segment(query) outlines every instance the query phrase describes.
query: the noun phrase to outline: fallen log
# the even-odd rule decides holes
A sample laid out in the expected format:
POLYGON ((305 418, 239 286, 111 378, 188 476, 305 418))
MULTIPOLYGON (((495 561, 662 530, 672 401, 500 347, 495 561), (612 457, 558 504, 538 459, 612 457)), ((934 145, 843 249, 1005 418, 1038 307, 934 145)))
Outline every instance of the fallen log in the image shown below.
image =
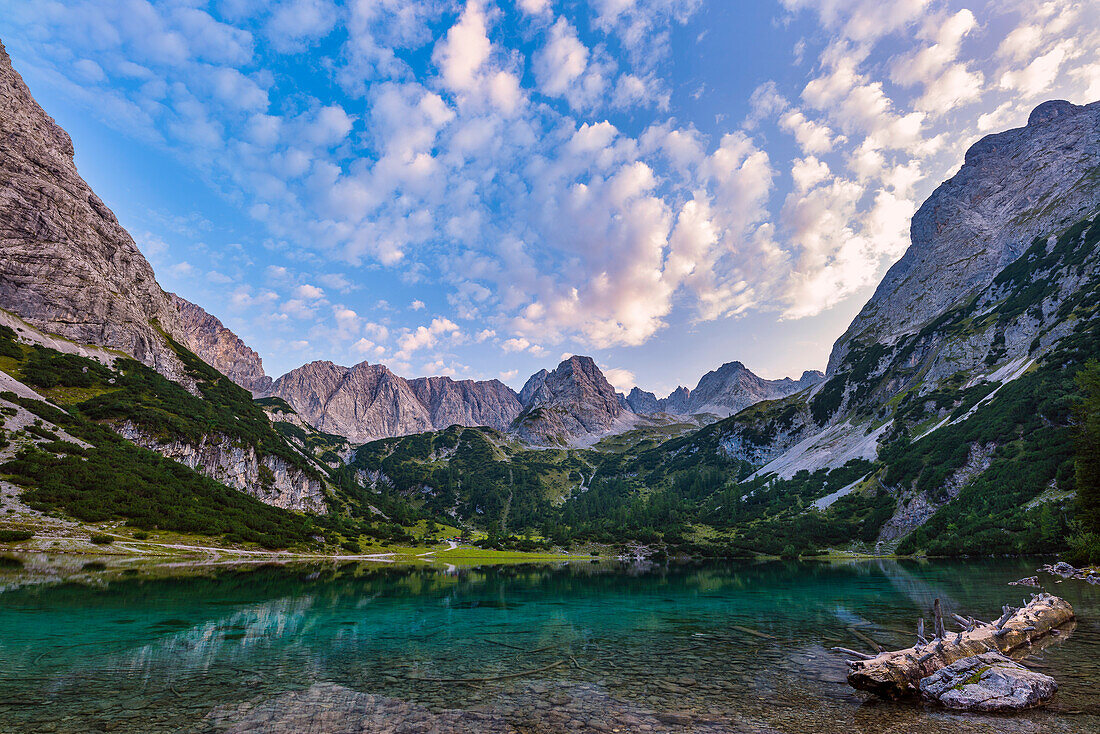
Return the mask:
POLYGON ((1075 616, 1072 606, 1063 599, 1044 593, 1038 595, 1017 611, 1006 610, 998 625, 982 625, 961 633, 954 640, 936 639, 930 644, 921 644, 902 650, 885 652, 867 660, 849 661, 848 683, 858 689, 869 691, 884 698, 899 698, 919 693, 919 680, 958 660, 991 651, 997 651, 1006 655, 1054 632, 1056 628, 1071 622, 1075 616))

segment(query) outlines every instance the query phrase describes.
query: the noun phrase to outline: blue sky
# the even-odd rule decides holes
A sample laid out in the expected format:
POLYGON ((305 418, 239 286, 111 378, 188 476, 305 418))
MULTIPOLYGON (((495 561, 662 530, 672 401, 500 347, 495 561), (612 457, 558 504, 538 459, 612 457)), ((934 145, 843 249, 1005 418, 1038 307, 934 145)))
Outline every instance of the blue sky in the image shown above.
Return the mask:
POLYGON ((929 192, 957 167, 967 146, 987 133, 1022 124, 1035 104, 1055 96, 1081 103, 1100 98, 1100 7, 1094 2, 962 2, 930 0, 402 0, 167 1, 122 0, 0 1, 0 37, 40 103, 73 135, 79 169, 133 235, 163 284, 218 316, 261 354, 269 374, 278 375, 311 359, 383 362, 400 374, 503 379, 513 386, 569 353, 591 354, 621 390, 636 384, 662 395, 726 361, 739 360, 767 378, 824 368, 830 347, 907 245, 909 218, 929 192))

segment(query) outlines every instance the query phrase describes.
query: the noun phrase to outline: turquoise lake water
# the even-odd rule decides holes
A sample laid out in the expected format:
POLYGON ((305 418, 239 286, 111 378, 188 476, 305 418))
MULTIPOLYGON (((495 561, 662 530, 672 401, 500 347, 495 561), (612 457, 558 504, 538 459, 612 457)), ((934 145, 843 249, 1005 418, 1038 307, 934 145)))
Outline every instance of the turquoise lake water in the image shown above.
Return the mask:
POLYGON ((868 649, 857 631, 891 648, 911 645, 917 618, 939 597, 948 611, 995 619, 1003 603, 1018 603, 1033 590, 1006 582, 1032 574, 1041 561, 1016 559, 927 562, 890 561, 730 563, 659 568, 583 563, 445 570, 372 565, 182 568, 149 577, 101 567, 75 568, 67 581, 50 580, 51 558, 25 556, 23 569, 9 559, 0 576, 0 732, 774 732, 1099 732, 1100 724, 1100 588, 1073 581, 1043 586, 1073 603, 1080 619, 1073 633, 1031 659, 1062 686, 1052 706, 1008 718, 953 714, 915 702, 880 702, 845 685, 845 656, 828 650, 832 645, 868 649))

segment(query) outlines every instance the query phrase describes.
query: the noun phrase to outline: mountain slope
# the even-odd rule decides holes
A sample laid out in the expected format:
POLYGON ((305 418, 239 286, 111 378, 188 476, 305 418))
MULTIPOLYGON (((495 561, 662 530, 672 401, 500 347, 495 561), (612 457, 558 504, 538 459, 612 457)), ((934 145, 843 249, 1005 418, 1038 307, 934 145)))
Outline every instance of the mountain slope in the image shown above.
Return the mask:
POLYGON ((889 342, 904 334, 912 333, 970 295, 989 285, 996 274, 1023 254, 1034 238, 1058 233, 1095 209, 1098 202, 1097 179, 1100 174, 1100 102, 1080 107, 1061 100, 1042 103, 1031 113, 1027 126, 987 136, 969 148, 959 173, 938 187, 912 218, 910 248, 885 276, 872 297, 834 347, 827 373, 832 376, 853 342, 889 342))
POLYGON ((223 325, 221 321, 198 306, 173 293, 168 296, 179 314, 183 334, 183 343, 200 358, 242 387, 256 394, 263 394, 270 390, 273 380, 265 374, 260 356, 250 348, 235 334, 223 325))
POLYGON ((44 330, 76 341, 120 350, 171 378, 187 381, 181 361, 161 336, 161 330, 182 339, 183 326, 167 295, 157 284, 152 269, 114 215, 77 173, 73 160, 74 151, 71 139, 37 104, 0 43, 0 306, 44 330))
POLYGON ((741 495, 758 481, 794 482, 802 472, 829 471, 853 461, 870 462, 863 492, 886 492, 898 501, 893 514, 884 519, 877 539, 907 551, 964 552, 1032 552, 1055 550, 1063 543, 1073 485, 1072 405, 1076 399, 1075 376, 1086 361, 1100 355, 1100 107, 1047 103, 1036 109, 1027 127, 986 138, 972 148, 958 174, 940 187, 914 220, 913 243, 901 269, 893 272, 835 347, 827 380, 809 391, 751 407, 734 416, 640 456, 625 471, 642 472, 649 484, 745 462, 755 469, 741 495), (916 316, 889 317, 915 282, 934 293, 916 316), (1001 195, 1022 209, 988 208, 1001 195), (1020 159, 1023 151, 1040 166, 1020 159))

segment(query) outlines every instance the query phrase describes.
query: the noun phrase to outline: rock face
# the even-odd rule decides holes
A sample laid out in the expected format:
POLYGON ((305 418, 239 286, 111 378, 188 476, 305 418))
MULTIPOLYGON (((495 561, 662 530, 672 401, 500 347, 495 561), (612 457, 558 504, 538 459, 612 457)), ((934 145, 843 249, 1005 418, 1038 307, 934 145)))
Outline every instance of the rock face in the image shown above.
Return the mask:
POLYGON ((739 361, 723 364, 719 369, 706 373, 693 391, 681 386, 666 398, 659 400, 652 394, 635 388, 626 399, 634 413, 645 414, 663 412, 679 415, 712 414, 722 418, 730 416, 760 401, 781 398, 819 383, 825 377, 820 371, 806 371, 798 381, 786 377, 780 380, 766 380, 754 374, 739 361))
POLYGON ((240 385, 256 394, 264 394, 271 390, 272 379, 265 374, 260 356, 250 348, 235 334, 223 325, 221 321, 198 306, 174 294, 168 294, 178 313, 183 330, 184 345, 207 363, 240 385))
POLYGON ((197 471, 227 486, 253 496, 267 504, 286 509, 323 514, 327 511, 322 483, 276 455, 260 455, 250 446, 243 446, 227 437, 214 434, 205 436, 197 444, 157 439, 128 421, 115 428, 122 437, 197 471))
POLYGON ((830 376, 847 353, 849 343, 857 337, 866 342, 889 342, 902 334, 911 333, 964 298, 989 285, 1000 270, 1018 258, 1037 236, 1045 237, 1070 224, 1100 205, 1100 188, 1094 183, 1100 163, 1100 101, 1081 107, 1065 101, 1050 101, 1035 107, 1026 126, 985 137, 970 148, 958 173, 937 188, 912 218, 910 249, 887 273, 874 294, 833 348, 828 371, 830 376))
POLYGON ((590 357, 574 356, 560 363, 554 371, 540 377, 535 386, 529 381, 523 390, 529 394, 529 402, 524 404, 523 411, 510 427, 523 440, 540 445, 565 445, 579 437, 604 433, 610 430, 627 411, 622 407, 616 392, 590 357))
POLYGON ((35 101, 18 73, 13 69, 6 51, 0 44, 0 306, 44 330, 79 342, 121 350, 177 381, 186 382, 181 363, 158 331, 158 327, 179 340, 184 333, 176 310, 157 283, 151 267, 117 219, 75 170, 73 141, 35 101))
POLYGON ((960 660, 921 680, 920 689, 924 698, 937 701, 948 708, 984 712, 1008 712, 1028 709, 1043 705, 1052 699, 1058 688, 1056 681, 1052 677, 1030 670, 998 653, 992 652, 960 660))
POLYGON ((634 412, 640 414, 649 414, 661 411, 661 403, 652 392, 644 391, 635 386, 625 398, 628 406, 634 412))
POLYGON ((542 388, 550 372, 545 369, 541 369, 530 377, 525 383, 518 396, 520 403, 524 406, 528 406, 535 400, 536 396, 542 388))
POLYGON ((270 394, 283 398, 307 421, 320 430, 345 436, 355 442, 441 429, 456 424, 472 426, 483 425, 504 430, 520 412, 522 406, 514 392, 499 381, 455 381, 447 377, 420 378, 410 381, 393 374, 387 367, 364 362, 349 368, 324 361, 308 363, 279 378, 273 384, 270 394))

